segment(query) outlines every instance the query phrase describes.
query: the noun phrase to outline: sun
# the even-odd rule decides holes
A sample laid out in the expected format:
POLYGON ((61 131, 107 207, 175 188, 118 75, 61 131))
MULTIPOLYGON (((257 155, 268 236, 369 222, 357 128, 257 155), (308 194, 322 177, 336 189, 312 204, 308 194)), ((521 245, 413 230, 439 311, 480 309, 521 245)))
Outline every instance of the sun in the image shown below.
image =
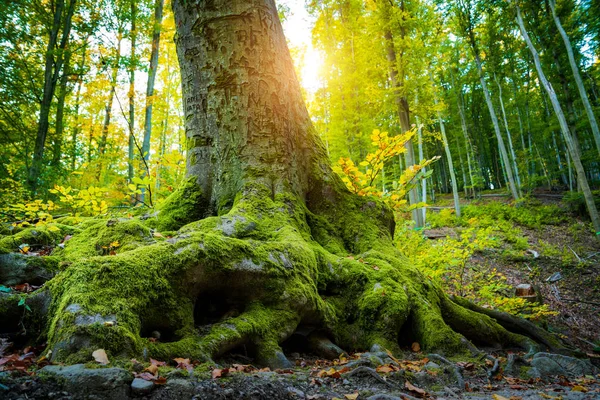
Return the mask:
POLYGON ((315 49, 311 46, 308 46, 304 55, 303 65, 300 72, 300 76, 301 84, 309 94, 313 94, 324 85, 320 76, 320 72, 324 62, 323 55, 320 51, 315 49))

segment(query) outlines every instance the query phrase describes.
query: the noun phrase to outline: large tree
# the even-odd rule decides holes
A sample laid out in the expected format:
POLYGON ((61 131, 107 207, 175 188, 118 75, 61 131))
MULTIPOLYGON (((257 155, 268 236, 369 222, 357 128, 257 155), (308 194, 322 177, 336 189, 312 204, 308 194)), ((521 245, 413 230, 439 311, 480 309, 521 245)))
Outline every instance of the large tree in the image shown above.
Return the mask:
MULTIPOLYGON (((424 349, 459 353, 473 347, 466 338, 485 344, 517 346, 535 350, 540 344, 554 350, 565 350, 558 340, 535 325, 446 296, 436 284, 409 265, 392 244, 394 225, 392 212, 379 200, 352 195, 330 168, 325 149, 314 130, 305 107, 273 0, 174 0, 173 5, 176 18, 178 52, 181 70, 188 149, 186 182, 157 213, 129 220, 90 220, 63 246, 61 270, 43 289, 25 300, 33 310, 32 317, 47 317, 46 333, 53 359, 74 362, 89 359, 91 350, 102 347, 114 355, 144 354, 165 359, 173 356, 209 360, 244 344, 260 363, 272 366, 289 365, 279 346, 300 326, 310 325, 322 345, 328 338, 344 349, 364 349, 377 344, 396 351, 401 344, 417 340, 424 349), (155 330, 161 333, 159 341, 149 340, 155 330)), ((4 317, 18 308, 16 300, 0 292, 4 317)), ((43 238, 24 231, 13 240, 43 238)), ((68 231, 66 218, 60 228, 68 231)))

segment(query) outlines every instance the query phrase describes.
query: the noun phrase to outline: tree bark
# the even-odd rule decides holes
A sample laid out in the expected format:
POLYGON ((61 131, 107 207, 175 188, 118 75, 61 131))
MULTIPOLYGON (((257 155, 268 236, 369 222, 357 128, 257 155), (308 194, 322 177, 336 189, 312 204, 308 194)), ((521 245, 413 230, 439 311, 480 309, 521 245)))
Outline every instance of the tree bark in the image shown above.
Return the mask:
MULTIPOLYGON (((520 7, 515 2, 515 6, 517 14, 516 19, 522 35, 533 57, 537 72, 542 85, 546 91, 550 99, 561 128, 562 134, 568 149, 576 171, 577 179, 583 193, 590 217, 595 231, 600 234, 600 219, 590 187, 586 177, 584 168, 581 162, 580 155, 580 150, 578 144, 571 135, 566 118, 563 112, 553 87, 546 77, 543 71, 539 55, 530 38, 525 27, 522 17, 520 7)), ((600 236, 596 235, 599 239, 600 236)))

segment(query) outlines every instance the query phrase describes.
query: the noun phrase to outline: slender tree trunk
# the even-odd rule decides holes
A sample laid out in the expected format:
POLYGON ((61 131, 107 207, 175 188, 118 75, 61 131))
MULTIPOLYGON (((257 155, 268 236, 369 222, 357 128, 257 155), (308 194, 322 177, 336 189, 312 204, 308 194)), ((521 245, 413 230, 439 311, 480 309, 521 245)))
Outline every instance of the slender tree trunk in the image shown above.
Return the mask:
POLYGON ((581 162, 580 155, 580 151, 569 130, 568 124, 551 83, 547 80, 542 68, 539 55, 532 42, 525 28, 520 9, 520 7, 515 3, 517 15, 517 21, 522 35, 533 57, 536 68, 542 85, 548 94, 559 122, 564 139, 572 159, 576 171, 578 183, 583 193, 590 217, 596 233, 600 233, 600 220, 593 196, 586 177, 584 168, 581 162))
POLYGON ((77 76, 77 86, 75 103, 74 114, 76 119, 75 124, 72 131, 71 142, 71 171, 75 171, 77 155, 77 143, 79 134, 81 130, 81 123, 79 113, 81 98, 81 91, 83 84, 83 78, 84 70, 86 59, 88 42, 89 38, 86 38, 82 51, 82 56, 81 61, 78 67, 77 76))
POLYGON ((118 74, 120 67, 121 51, 121 47, 123 35, 123 29, 121 25, 119 25, 117 36, 117 44, 115 50, 115 61, 112 68, 109 96, 105 108, 105 112, 101 136, 98 146, 99 154, 99 161, 97 173, 97 178, 99 181, 103 168, 103 157, 106 150, 112 114, 113 103, 116 92, 118 74))
POLYGON ((467 29, 467 33, 471 47, 473 51, 476 65, 480 81, 486 102, 494 128, 499 147, 500 157, 502 158, 503 164, 506 168, 507 182, 513 198, 517 200, 520 198, 514 178, 512 169, 504 141, 502 137, 497 116, 496 115, 492 100, 484 76, 480 57, 470 19, 467 29))
MULTIPOLYGON (((152 41, 152 46, 146 93, 145 123, 144 124, 144 137, 142 147, 143 158, 147 162, 149 158, 152 127, 152 112, 155 80, 158 66, 158 62, 160 39, 164 0, 156 0, 155 7, 154 25, 152 41)), ((145 189, 142 188, 141 200, 144 201, 145 193, 145 189)))
POLYGON ((28 185, 31 191, 35 191, 37 187, 43 163, 45 144, 49 126, 49 117, 51 105, 59 75, 62 71, 64 52, 67 46, 70 34, 72 19, 75 10, 76 0, 70 0, 65 14, 63 18, 65 0, 57 0, 54 11, 54 17, 45 57, 44 84, 43 95, 40 108, 38 127, 32 162, 28 177, 28 185), (61 27, 62 20, 62 33, 61 40, 57 47, 58 34, 61 27))
POLYGON ((552 11, 553 19, 566 47, 567 53, 576 84, 589 121, 594 139, 599 154, 600 156, 600 130, 595 116, 579 71, 579 68, 575 59, 572 45, 571 45, 569 37, 564 29, 556 12, 556 7, 555 0, 549 0, 550 7, 552 11))
MULTIPOLYGON (((422 125, 418 116, 415 116, 417 124, 418 151, 419 155, 419 161, 424 160, 424 153, 422 133, 422 125)), ((421 179, 421 198, 420 200, 424 203, 428 202, 427 201, 427 179, 421 179)), ((422 222, 424 226, 426 222, 426 212, 427 208, 422 206, 422 222)), ((423 172, 426 172, 426 168, 423 168, 423 172)))
POLYGON ((461 123, 461 128, 465 142, 466 154, 468 167, 470 187, 473 196, 475 195, 475 191, 474 176, 471 160, 472 147, 468 133, 465 115, 462 101, 461 100, 462 94, 462 90, 459 90, 457 97, 457 104, 459 112, 461 123))
POLYGON ((521 182, 518 168, 516 155, 514 149, 511 134, 509 128, 504 105, 502 94, 502 89, 500 81, 494 75, 499 91, 499 98, 501 109, 509 146, 509 149, 511 154, 512 164, 511 164, 514 172, 517 186, 520 196, 521 194, 521 182))
POLYGON ((57 99, 57 105, 55 125, 55 137, 53 145, 53 158, 51 164, 53 168, 58 168, 60 165, 60 161, 62 154, 62 149, 64 129, 64 118, 65 100, 68 90, 68 79, 70 72, 70 63, 72 55, 70 51, 66 51, 65 53, 63 71, 60 79, 59 88, 57 99))
POLYGON ((128 182, 131 183, 134 177, 134 151, 135 145, 134 141, 135 129, 135 71, 137 67, 136 48, 137 30, 136 26, 137 10, 136 0, 131 0, 131 41, 130 58, 129 81, 129 125, 128 148, 128 182))

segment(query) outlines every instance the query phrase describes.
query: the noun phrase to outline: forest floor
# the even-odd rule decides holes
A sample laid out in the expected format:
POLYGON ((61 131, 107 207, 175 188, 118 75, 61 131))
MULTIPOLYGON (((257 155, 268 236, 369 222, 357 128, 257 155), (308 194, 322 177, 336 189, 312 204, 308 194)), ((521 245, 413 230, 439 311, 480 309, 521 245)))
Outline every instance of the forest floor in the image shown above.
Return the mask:
MULTIPOLYGON (((165 360, 115 361, 106 367, 93 362, 76 366, 49 365, 48 361, 39 357, 44 348, 20 348, 13 346, 8 338, 0 338, 0 399, 126 399, 130 398, 163 399, 409 399, 417 398, 446 399, 600 399, 600 242, 589 233, 589 224, 564 210, 564 214, 540 223, 513 221, 508 216, 497 223, 490 221, 492 239, 501 238, 496 246, 476 249, 471 253, 461 273, 461 285, 448 290, 453 292, 469 287, 475 297, 483 293, 477 286, 481 276, 499 277, 502 283, 487 289, 487 294, 510 297, 518 284, 531 284, 542 297, 547 309, 540 323, 586 353, 589 360, 585 366, 575 359, 539 354, 534 357, 516 351, 488 348, 479 356, 457 359, 421 352, 417 343, 395 357, 383 349, 343 356, 335 360, 325 360, 304 352, 298 341, 285 344, 284 349, 294 368, 273 371, 253 366, 253 359, 237 351, 209 366, 185 359, 165 360)), ((431 217, 432 226, 418 234, 435 238, 426 241, 443 247, 453 240, 457 243, 467 229, 447 212, 441 216, 431 217)), ((554 213, 563 212, 564 206, 556 196, 542 196, 538 197, 537 206, 551 205, 554 213)), ((504 198, 489 197, 472 203, 475 208, 504 202, 504 198)), ((449 199, 442 196, 434 206, 443 207, 449 204, 449 199)))

